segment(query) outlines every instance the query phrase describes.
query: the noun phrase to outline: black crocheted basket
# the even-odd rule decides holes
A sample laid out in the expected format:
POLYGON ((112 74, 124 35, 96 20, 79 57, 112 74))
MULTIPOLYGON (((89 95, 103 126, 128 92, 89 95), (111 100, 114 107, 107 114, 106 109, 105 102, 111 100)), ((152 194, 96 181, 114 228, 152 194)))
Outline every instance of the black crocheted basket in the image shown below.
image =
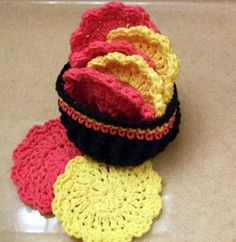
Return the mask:
POLYGON ((71 98, 64 90, 64 81, 62 77, 64 72, 70 68, 70 64, 66 64, 61 71, 57 79, 56 87, 59 97, 59 110, 61 113, 61 120, 67 131, 69 139, 82 151, 96 160, 110 164, 124 166, 138 165, 148 159, 153 157, 164 150, 168 144, 170 142, 175 138, 179 131, 180 119, 181 115, 176 86, 174 88, 174 94, 171 101, 168 105, 165 113, 162 117, 152 121, 135 121, 119 120, 93 112, 91 112, 71 98), (108 132, 109 126, 113 126, 112 131, 108 132), (155 136, 151 130, 157 130, 155 136), (100 124, 103 128, 98 128, 100 124), (129 134, 131 129, 133 133, 129 134))

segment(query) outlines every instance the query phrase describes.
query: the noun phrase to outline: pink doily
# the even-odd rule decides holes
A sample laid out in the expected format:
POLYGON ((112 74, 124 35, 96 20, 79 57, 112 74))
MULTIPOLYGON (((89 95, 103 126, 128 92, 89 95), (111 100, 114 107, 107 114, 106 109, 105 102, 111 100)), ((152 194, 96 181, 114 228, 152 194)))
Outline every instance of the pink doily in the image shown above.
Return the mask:
POLYGON ((152 29, 156 32, 160 32, 158 28, 150 21, 149 16, 144 9, 138 6, 126 6, 121 3, 115 2, 111 2, 98 9, 94 8, 86 11, 82 16, 81 22, 79 26, 71 35, 70 41, 71 47, 71 52, 80 51, 87 47, 89 43, 95 40, 105 41, 107 35, 110 31, 119 27, 129 27, 133 26, 142 25, 146 26, 152 29))
POLYGON ((150 67, 154 68, 155 66, 153 61, 147 54, 140 50, 136 49, 133 45, 126 41, 116 41, 109 43, 110 42, 95 41, 91 43, 90 43, 88 47, 86 47, 83 51, 77 52, 73 52, 70 57, 70 65, 73 67, 81 68, 82 67, 86 67, 87 63, 94 58, 98 56, 102 56, 112 52, 118 52, 122 53, 126 55, 139 55, 143 57, 149 65, 150 67))
POLYGON ((108 115, 119 119, 134 120, 149 120, 155 118, 155 113, 153 108, 148 104, 144 102, 143 98, 140 93, 131 87, 122 83, 113 76, 108 74, 105 74, 93 69, 89 68, 72 68, 64 73, 63 77, 65 81, 64 87, 66 92, 79 103, 83 104, 92 111, 96 111, 100 113, 108 115))
POLYGON ((36 125, 30 129, 24 140, 16 148, 13 153, 13 166, 11 172, 11 177, 17 187, 17 191, 19 196, 22 201, 36 209, 41 213, 51 213, 51 203, 54 197, 53 190, 53 185, 59 174, 63 173, 66 165, 69 160, 77 155, 81 155, 81 152, 68 140, 64 126, 61 123, 59 119, 53 119, 46 122, 42 125, 36 125))

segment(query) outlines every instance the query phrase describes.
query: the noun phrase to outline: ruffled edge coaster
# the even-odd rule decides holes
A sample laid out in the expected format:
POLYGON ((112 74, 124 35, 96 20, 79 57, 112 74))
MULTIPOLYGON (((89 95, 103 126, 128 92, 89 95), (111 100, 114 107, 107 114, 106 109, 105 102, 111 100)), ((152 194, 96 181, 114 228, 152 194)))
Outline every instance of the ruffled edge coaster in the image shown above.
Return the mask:
POLYGON ((61 119, 52 119, 47 121, 42 125, 36 125, 31 128, 22 142, 17 146, 13 152, 13 165, 11 171, 11 177, 17 188, 17 192, 21 200, 26 204, 31 206, 36 209, 41 213, 51 213, 51 203, 54 196, 53 191, 53 185, 58 175, 64 172, 65 166, 69 160, 77 155, 81 155, 81 153, 67 137, 66 130, 59 120, 61 119))
POLYGON ((86 156, 78 156, 68 162, 64 173, 58 177, 54 185, 54 189, 55 197, 52 204, 53 212, 61 223, 63 229, 71 236, 82 239, 87 242, 120 242, 131 241, 133 237, 139 237, 150 229, 153 220, 160 212, 162 205, 160 194, 161 190, 161 177, 153 170, 151 161, 147 161, 141 165, 133 168, 125 168, 99 163, 86 156))
POLYGON ((121 119, 142 120, 147 120, 155 118, 155 112, 151 105, 146 104, 143 98, 138 91, 131 87, 122 83, 117 79, 111 75, 102 73, 93 69, 89 68, 72 68, 65 72, 63 76, 65 83, 65 91, 73 98, 78 102, 86 106, 89 110, 93 110, 102 114, 103 115, 108 115, 115 118, 121 119))
POLYGON ((83 13, 79 26, 76 29, 71 35, 70 39, 71 51, 72 53, 76 51, 81 51, 87 47, 90 43, 96 40, 104 41, 108 32, 113 29, 120 27, 129 27, 133 26, 142 25, 146 26, 150 28, 154 31, 160 33, 159 29, 158 29, 150 19, 149 15, 142 7, 136 6, 127 6, 121 3, 117 2, 110 2, 99 8, 95 8, 89 9, 83 13))

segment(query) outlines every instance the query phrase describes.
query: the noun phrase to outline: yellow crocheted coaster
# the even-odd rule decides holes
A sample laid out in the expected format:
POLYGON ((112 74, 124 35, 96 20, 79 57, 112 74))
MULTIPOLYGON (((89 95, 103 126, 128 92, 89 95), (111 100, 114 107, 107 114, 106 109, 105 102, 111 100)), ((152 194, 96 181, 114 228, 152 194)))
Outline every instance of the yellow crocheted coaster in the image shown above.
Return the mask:
POLYGON ((162 205, 160 194, 161 190, 161 179, 153 169, 151 161, 147 161, 141 165, 133 168, 116 167, 97 162, 88 157, 77 156, 77 157, 69 161, 64 174, 60 175, 54 185, 54 189, 55 197, 52 204, 53 212, 61 222, 63 228, 68 234, 77 238, 81 238, 87 242, 124 242, 131 241, 133 237, 138 237, 149 230, 153 220, 160 212, 162 205))
POLYGON ((87 66, 98 70, 105 73, 111 74, 117 77, 121 81, 129 85, 137 90, 143 95, 144 101, 153 106, 157 116, 161 116, 164 114, 166 107, 162 97, 163 89, 162 80, 158 74, 151 68, 150 68, 146 62, 141 56, 137 55, 127 56, 121 53, 117 52, 113 52, 108 54, 104 56, 100 56, 93 59, 89 62, 87 66))
POLYGON ((112 30, 108 33, 107 38, 108 41, 123 40, 127 41, 150 56, 155 64, 155 70, 160 76, 164 82, 163 97, 166 104, 171 100, 173 93, 173 84, 179 72, 179 61, 177 57, 174 53, 170 45, 170 41, 166 36, 156 33, 152 30, 144 26, 134 26, 136 27, 125 28, 123 27, 112 30))

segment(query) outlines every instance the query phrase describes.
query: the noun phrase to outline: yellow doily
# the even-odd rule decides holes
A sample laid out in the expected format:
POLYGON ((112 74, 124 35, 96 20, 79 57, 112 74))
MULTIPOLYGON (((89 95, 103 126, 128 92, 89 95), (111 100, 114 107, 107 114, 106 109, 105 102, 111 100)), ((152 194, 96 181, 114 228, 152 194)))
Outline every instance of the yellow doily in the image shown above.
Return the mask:
POLYGON ((152 30, 144 26, 134 26, 136 27, 125 28, 123 27, 111 30, 107 36, 107 41, 121 40, 125 40, 133 44, 137 48, 148 54, 152 59, 155 65, 155 70, 160 76, 164 82, 163 97, 166 104, 170 101, 173 95, 173 84, 179 72, 179 61, 177 57, 174 53, 170 45, 170 41, 166 36, 156 33, 152 30))
POLYGON ((157 116, 161 116, 164 114, 166 107, 162 97, 163 89, 162 80, 158 74, 151 68, 150 68, 146 62, 142 57, 137 55, 127 56, 121 53, 117 52, 113 52, 108 54, 104 56, 100 56, 93 59, 89 62, 87 66, 98 70, 105 73, 111 74, 117 77, 121 81, 131 86, 140 92, 146 102, 153 106, 157 116))
POLYGON ((61 222, 63 228, 68 234, 77 238, 81 238, 87 242, 122 242, 131 241, 133 237, 138 237, 149 230, 153 220, 159 213, 162 206, 161 198, 159 194, 161 191, 161 179, 158 175, 152 168, 152 162, 148 161, 139 166, 132 168, 127 168, 111 166, 97 162, 88 157, 83 157, 79 156, 69 161, 64 174, 60 175, 54 185, 54 189, 55 197, 52 204, 53 212, 61 222))

